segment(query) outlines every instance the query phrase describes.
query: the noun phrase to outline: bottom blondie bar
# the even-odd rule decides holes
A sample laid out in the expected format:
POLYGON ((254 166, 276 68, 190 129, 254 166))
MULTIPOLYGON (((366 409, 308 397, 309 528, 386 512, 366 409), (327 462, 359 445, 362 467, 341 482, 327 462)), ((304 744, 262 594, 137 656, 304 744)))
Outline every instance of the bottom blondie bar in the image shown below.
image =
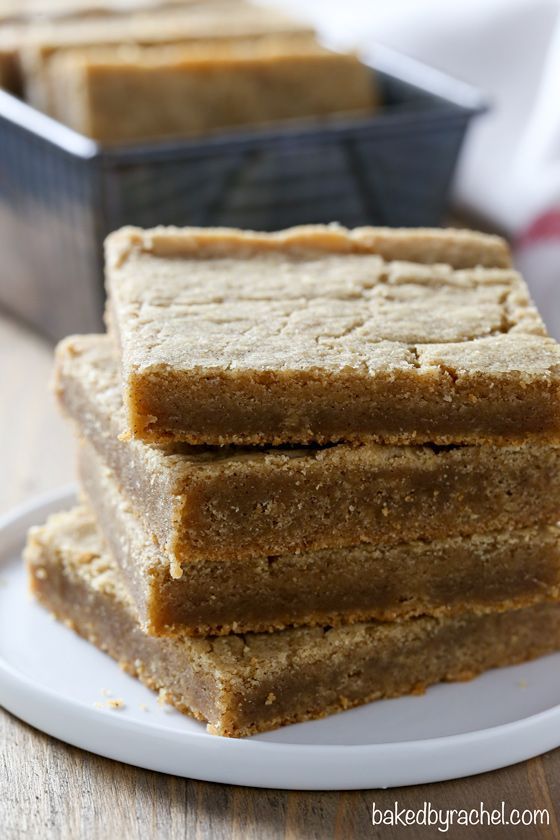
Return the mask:
POLYGON ((183 637, 175 639, 149 637, 142 632, 133 604, 119 577, 119 570, 104 549, 87 510, 80 508, 53 515, 43 527, 31 529, 25 553, 33 593, 54 615, 117 660, 121 666, 151 688, 162 690, 167 700, 183 712, 207 722, 210 733, 227 736, 244 736, 290 723, 317 718, 377 699, 418 692, 439 681, 468 679, 489 668, 521 662, 560 649, 560 603, 548 602, 508 612, 440 618, 424 617, 389 623, 366 622, 334 628, 297 628, 273 633, 198 639, 183 637))

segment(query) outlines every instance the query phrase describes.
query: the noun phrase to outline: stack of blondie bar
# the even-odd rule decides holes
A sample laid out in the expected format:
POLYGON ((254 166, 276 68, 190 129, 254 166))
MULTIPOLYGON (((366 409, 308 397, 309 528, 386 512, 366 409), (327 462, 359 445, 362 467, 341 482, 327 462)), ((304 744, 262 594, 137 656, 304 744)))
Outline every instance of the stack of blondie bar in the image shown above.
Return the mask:
POLYGON ((324 715, 377 699, 420 691, 434 682, 469 678, 489 668, 519 662, 560 648, 560 346, 549 337, 502 240, 468 231, 361 229, 350 231, 334 225, 302 227, 271 234, 222 229, 124 229, 109 236, 106 253, 109 335, 71 336, 56 351, 56 392, 77 433, 82 504, 32 530, 26 552, 33 592, 45 606, 181 710, 207 722, 212 733, 240 736, 324 715))

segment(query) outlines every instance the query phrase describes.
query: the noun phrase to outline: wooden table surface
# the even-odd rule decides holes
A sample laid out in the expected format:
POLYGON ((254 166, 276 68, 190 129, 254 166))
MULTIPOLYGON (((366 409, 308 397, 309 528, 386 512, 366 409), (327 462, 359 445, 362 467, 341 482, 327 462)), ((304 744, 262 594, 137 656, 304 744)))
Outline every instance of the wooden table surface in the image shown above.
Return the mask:
MULTIPOLYGON (((0 709, 0 839, 5 840, 95 840, 108 837, 116 840, 196 838, 258 840, 270 838, 341 838, 420 838, 447 836, 432 828, 410 827, 374 829, 371 823, 372 804, 389 809, 397 799, 400 806, 419 808, 427 800, 436 808, 473 808, 483 802, 489 810, 505 802, 507 808, 547 808, 551 817, 549 826, 516 829, 494 826, 490 829, 456 828, 448 836, 507 838, 560 838, 560 750, 511 768, 465 780, 393 790, 334 793, 292 792, 247 789, 186 780, 133 768, 80 751, 40 733, 0 709)), ((70 434, 58 416, 48 389, 52 348, 19 325, 0 315, 0 422, 1 458, 0 513, 37 494, 72 480, 73 460, 70 434)))

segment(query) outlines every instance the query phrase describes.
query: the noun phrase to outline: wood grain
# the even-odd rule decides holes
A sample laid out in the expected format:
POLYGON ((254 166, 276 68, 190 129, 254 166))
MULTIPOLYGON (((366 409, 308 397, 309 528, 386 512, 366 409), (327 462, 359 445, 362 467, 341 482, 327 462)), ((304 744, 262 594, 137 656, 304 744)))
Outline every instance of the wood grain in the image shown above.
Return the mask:
MULTIPOLYGON (((136 769, 72 748, 35 730, 5 712, 0 712, 0 839, 9 840, 92 840, 201 839, 222 840, 313 840, 361 838, 431 838, 446 836, 432 828, 372 828, 371 805, 389 809, 397 799, 402 806, 418 808, 427 800, 436 808, 473 808, 482 801, 490 809, 504 801, 507 808, 549 808, 550 826, 517 828, 495 826, 490 829, 455 828, 448 837, 537 838, 560 838, 560 750, 514 767, 465 780, 393 790, 332 793, 292 792, 238 788, 192 781, 136 769)), ((33 495, 70 481, 73 474, 73 456, 70 435, 56 411, 48 390, 52 348, 16 324, 0 317, 0 423, 1 457, 0 513, 33 495)))

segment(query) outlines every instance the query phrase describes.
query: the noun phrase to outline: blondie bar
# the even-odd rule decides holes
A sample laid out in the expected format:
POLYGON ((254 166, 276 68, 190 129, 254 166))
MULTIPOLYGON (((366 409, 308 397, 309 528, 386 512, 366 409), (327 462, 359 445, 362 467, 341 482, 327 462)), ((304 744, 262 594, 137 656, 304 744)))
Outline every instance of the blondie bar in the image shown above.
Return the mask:
POLYGON ((163 137, 190 137, 227 129, 262 125, 281 120, 369 115, 374 109, 374 91, 371 71, 354 56, 330 52, 312 43, 273 38, 234 41, 206 46, 120 49, 94 52, 64 52, 52 58, 49 70, 52 93, 52 115, 76 130, 107 144, 138 141, 163 137))
POLYGON ((82 485, 99 530, 124 575, 124 582, 135 602, 141 624, 152 635, 219 635, 231 633, 264 632, 292 625, 333 625, 366 619, 392 620, 421 615, 452 615, 467 611, 479 613, 509 609, 539 601, 546 590, 560 596, 560 528, 553 526, 462 537, 449 537, 429 542, 416 541, 394 545, 368 545, 281 556, 186 562, 181 579, 170 578, 168 557, 155 546, 110 472, 102 463, 90 444, 81 444, 79 456, 79 472, 82 485))
MULTIPOLYGON (((221 3, 200 3, 183 9, 155 10, 102 18, 52 22, 34 26, 21 51, 26 97, 35 107, 50 113, 52 109, 52 92, 49 69, 52 57, 67 50, 80 50, 86 52, 92 48, 169 45, 176 44, 188 45, 201 41, 226 41, 237 37, 254 38, 283 35, 310 41, 315 36, 312 29, 271 8, 253 6, 241 3, 225 3, 226 8, 220 8, 221 3)), ((177 102, 175 107, 180 108, 182 103, 177 102)))
POLYGON ((224 558, 259 557, 357 545, 361 543, 392 543, 522 528, 560 520, 560 446, 545 444, 451 447, 366 445, 287 448, 192 447, 185 445, 164 448, 118 437, 125 426, 118 369, 108 336, 77 336, 62 341, 56 352, 56 389, 60 403, 77 424, 78 434, 91 442, 114 473, 147 529, 170 559, 172 576, 181 576, 183 562, 224 558))
POLYGON ((351 231, 335 226, 306 226, 268 235, 224 229, 124 228, 107 239, 106 267, 110 297, 110 322, 121 349, 124 398, 130 432, 137 438, 158 443, 183 441, 195 444, 265 444, 381 441, 387 443, 476 443, 560 440, 560 346, 548 335, 520 276, 510 268, 508 250, 503 240, 463 231, 364 229, 351 231))
POLYGON ((31 529, 25 553, 33 592, 40 602, 62 621, 118 661, 121 666, 151 688, 162 692, 167 701, 186 713, 207 722, 210 733, 228 736, 243 736, 295 722, 317 718, 377 699, 422 691, 430 684, 441 681, 470 679, 488 668, 516 663, 554 651, 560 647, 560 606, 552 601, 509 612, 441 618, 425 617, 390 623, 365 622, 334 628, 295 628, 271 634, 251 634, 202 639, 184 637, 172 639, 148 637, 141 629, 132 603, 120 580, 117 566, 104 551, 90 518, 82 519, 78 510, 52 516, 45 526, 31 529))

